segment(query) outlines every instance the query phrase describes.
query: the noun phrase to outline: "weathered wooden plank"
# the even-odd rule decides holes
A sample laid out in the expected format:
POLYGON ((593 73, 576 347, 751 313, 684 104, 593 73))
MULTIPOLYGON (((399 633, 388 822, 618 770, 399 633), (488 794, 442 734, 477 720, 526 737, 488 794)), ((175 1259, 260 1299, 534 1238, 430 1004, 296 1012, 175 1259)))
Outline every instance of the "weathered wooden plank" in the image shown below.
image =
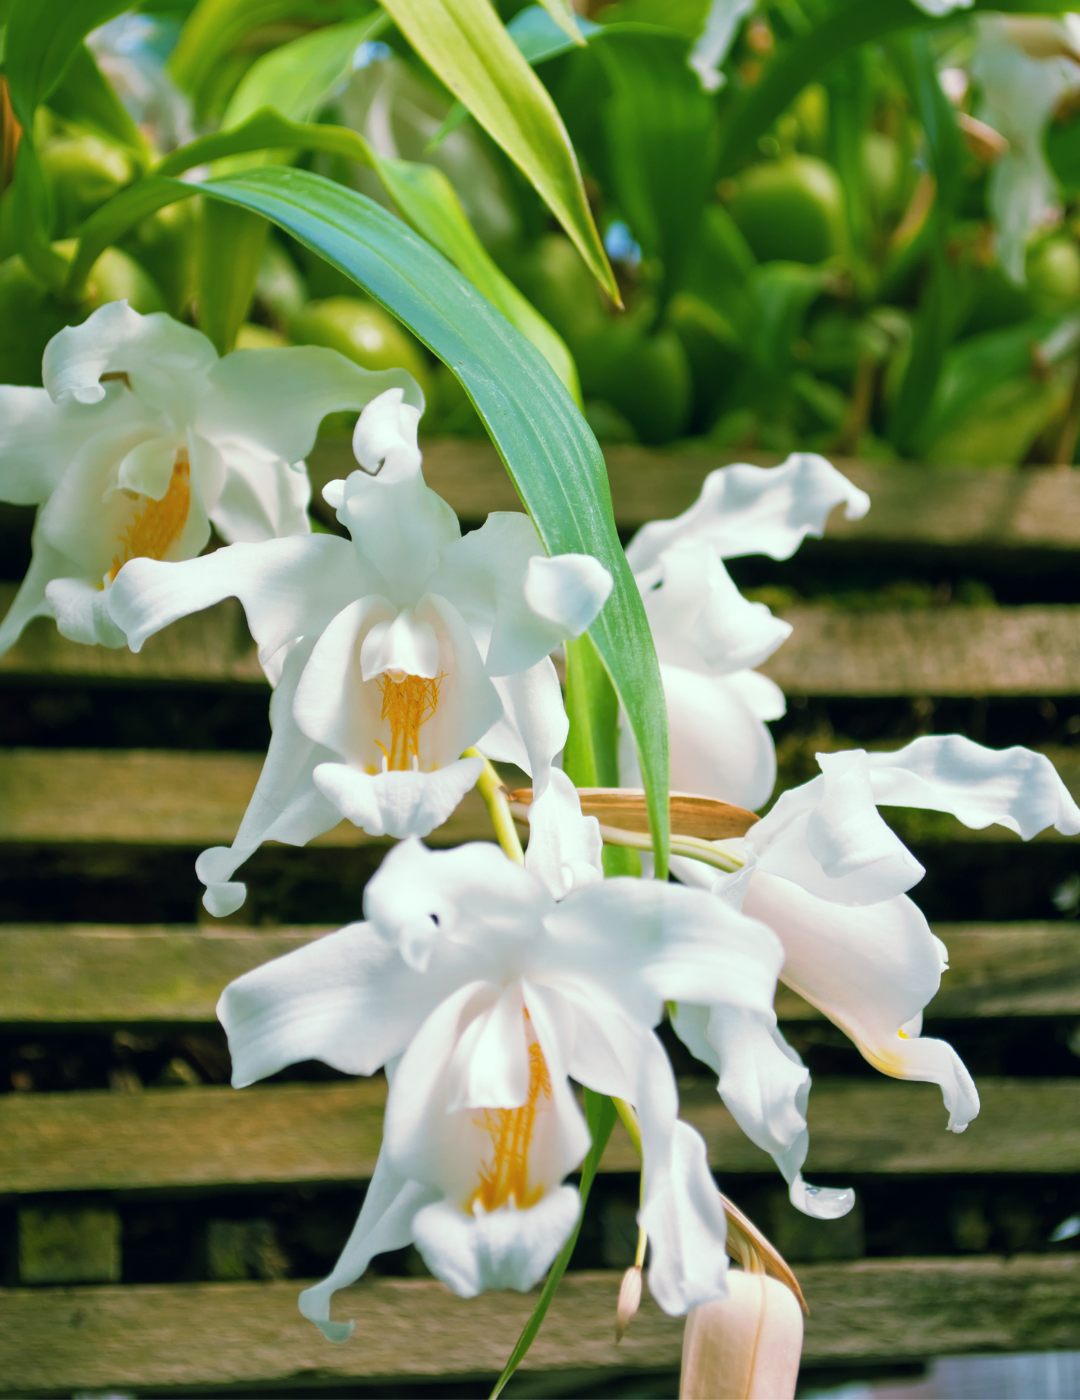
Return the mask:
MULTIPOLYGON (((338 1294, 334 1315, 356 1319, 356 1331, 348 1344, 333 1347, 297 1312, 296 1297, 302 1282, 246 1283, 1 1290, 0 1299, 0 1382, 6 1392, 23 1396, 99 1389, 314 1385, 356 1379, 495 1376, 501 1368, 534 1302, 528 1294, 489 1293, 472 1300, 460 1300, 436 1281, 372 1278, 338 1294)), ((898 1360, 971 1352, 1061 1350, 1080 1346, 1080 1255, 966 1259, 874 1260, 799 1268, 799 1278, 810 1308, 804 1350, 805 1361, 898 1360)), ((614 1343, 613 1320, 620 1275, 606 1271, 567 1274, 523 1368, 526 1372, 573 1371, 611 1373, 679 1368, 683 1320, 665 1317, 647 1294, 621 1345, 614 1343)))
POLYGON ((791 638, 760 669, 790 695, 867 697, 921 695, 940 697, 971 696, 1071 695, 1080 693, 1080 609, 1073 606, 1029 606, 1002 608, 956 608, 901 611, 846 612, 816 607, 794 607, 783 614, 795 629, 791 638))
MULTIPOLYGON (((1006 608, 953 608, 900 611, 850 612, 816 606, 798 606, 784 614, 795 627, 793 637, 761 668, 789 694, 860 697, 917 695, 950 696, 1080 695, 1080 606, 1032 605, 1006 608)), ((0 659, 0 679, 156 684, 168 682, 266 687, 239 605, 228 602, 182 620, 150 640, 137 656, 126 650, 83 646, 60 637, 50 619, 36 619, 16 646, 0 659)), ((0 616, 14 588, 0 584, 0 616)))
MULTIPOLYGON (((27 748, 0 750, 0 842, 83 842, 194 846, 229 844, 234 837, 262 769, 263 755, 153 750, 71 750, 27 748)), ((491 830, 481 798, 473 791, 433 839, 435 844, 453 845, 465 840, 490 838, 491 830)), ((334 846, 389 845, 388 838, 373 838, 346 821, 311 844, 334 846)))
MULTIPOLYGON (((224 926, 207 928, 68 925, 0 925, 0 1024, 109 1025, 128 1023, 205 1023, 213 1021, 216 1001, 226 983, 250 969, 296 948, 327 931, 310 927, 263 930, 224 926)), ((934 928, 950 949, 951 967, 927 1013, 929 1018, 952 1018, 1077 1015, 1080 1011, 1080 924, 1062 922, 1040 924, 938 925, 934 928)), ((786 1020, 820 1019, 820 1013, 782 985, 776 998, 777 1015, 786 1020)))
MULTIPOLYGON (((861 522, 848 522, 838 510, 830 520, 826 537, 880 543, 1066 550, 1080 546, 1080 472, 1047 468, 1004 470, 875 465, 850 459, 831 458, 835 465, 872 497, 872 509, 861 522)), ((781 459, 767 454, 734 454, 700 448, 664 452, 632 446, 605 447, 616 523, 623 529, 634 529, 652 519, 674 517, 693 503, 708 472, 736 460, 772 465, 781 459)), ((468 521, 482 520, 490 510, 520 510, 520 501, 492 445, 483 441, 447 439, 423 443, 426 480, 468 521)), ((327 481, 356 469, 348 443, 344 440, 319 444, 307 462, 317 493, 327 481)))
MULTIPOLYGON (((156 750, 74 750, 21 748, 0 750, 0 842, 127 844, 201 847, 232 842, 261 770, 263 755, 156 750)), ((973 833, 949 816, 897 810, 892 815, 904 840, 1018 841, 1012 832, 997 825, 973 833)), ((430 844, 444 846, 491 838, 491 826, 480 798, 475 791, 468 793, 451 818, 428 838, 430 844)), ((311 844, 336 847, 390 844, 387 838, 373 838, 345 821, 311 844)), ((1074 796, 1080 797, 1080 750, 1047 746, 1046 751, 1074 796)), ((1052 830, 1039 839, 1065 840, 1052 830)))
MULTIPOLYGON (((370 1178, 379 1149, 385 1083, 376 1078, 349 1082, 273 1085, 236 1092, 224 1087, 144 1091, 133 1095, 101 1091, 0 1096, 0 1193, 192 1187, 284 1182, 352 1181, 370 1178)), ((964 1135, 947 1134, 939 1091, 935 1087, 868 1079, 818 1081, 810 1099, 810 1173, 1059 1173, 1080 1171, 1080 1080, 982 1080, 983 1113, 964 1135)), ((740 1132, 707 1079, 681 1082, 682 1115, 704 1135, 712 1165, 723 1172, 774 1172, 771 1160, 740 1132)), ((623 1129, 618 1127, 603 1161, 604 1171, 636 1171, 637 1158, 623 1129)))

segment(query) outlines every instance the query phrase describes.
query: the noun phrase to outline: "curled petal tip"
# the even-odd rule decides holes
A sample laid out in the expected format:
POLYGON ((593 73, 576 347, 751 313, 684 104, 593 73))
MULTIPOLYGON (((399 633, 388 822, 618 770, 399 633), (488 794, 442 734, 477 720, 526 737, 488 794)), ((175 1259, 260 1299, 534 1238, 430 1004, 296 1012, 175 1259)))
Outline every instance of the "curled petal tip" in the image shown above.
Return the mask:
POLYGON ((620 1343, 630 1322, 640 1307, 642 1291, 642 1269, 638 1264, 626 1270, 621 1282, 616 1312, 615 1333, 616 1343, 620 1343))

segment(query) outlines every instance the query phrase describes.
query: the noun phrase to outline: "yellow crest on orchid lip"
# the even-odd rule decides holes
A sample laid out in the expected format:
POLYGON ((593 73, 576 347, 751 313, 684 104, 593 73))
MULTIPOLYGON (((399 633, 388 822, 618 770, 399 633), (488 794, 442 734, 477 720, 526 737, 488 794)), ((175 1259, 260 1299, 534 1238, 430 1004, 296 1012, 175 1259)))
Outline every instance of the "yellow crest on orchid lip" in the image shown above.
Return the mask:
POLYGON ((190 466, 186 449, 181 448, 177 453, 168 488, 160 500, 142 497, 144 504, 136 508, 133 518, 118 539, 123 552, 114 556, 109 576, 113 582, 124 564, 135 558, 162 560, 182 533, 190 511, 190 466))
MULTIPOLYGON (((552 1085, 549 1071, 538 1041, 531 1038, 529 1046, 529 1082, 525 1103, 518 1108, 485 1110, 482 1118, 473 1121, 487 1131, 491 1139, 493 1154, 491 1160, 482 1163, 479 1170, 480 1183, 468 1200, 465 1208, 471 1213, 477 1202, 487 1213, 508 1204, 511 1198, 520 1210, 536 1205, 543 1195, 544 1188, 542 1183, 530 1189, 528 1156, 536 1125, 537 1114, 550 1106, 552 1085)), ((528 1030, 532 1032, 527 1009, 524 1014, 528 1030)))
POLYGON ((406 674, 397 679, 391 674, 384 673, 375 679, 383 700, 380 718, 389 722, 391 734, 390 748, 376 741, 386 760, 388 770, 404 771, 410 769, 413 759, 419 759, 419 730, 436 712, 444 673, 432 679, 406 674))

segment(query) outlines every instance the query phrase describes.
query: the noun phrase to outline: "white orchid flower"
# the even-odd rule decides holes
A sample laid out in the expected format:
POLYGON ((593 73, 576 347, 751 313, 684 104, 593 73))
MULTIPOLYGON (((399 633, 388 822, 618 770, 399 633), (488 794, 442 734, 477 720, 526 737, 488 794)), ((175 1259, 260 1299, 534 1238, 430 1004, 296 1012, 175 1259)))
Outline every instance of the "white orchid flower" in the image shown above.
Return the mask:
MULTIPOLYGON (((1019 747, 995 753, 959 735, 921 737, 897 752, 818 754, 822 775, 782 795, 770 813, 738 840, 719 843, 738 869, 719 878, 702 863, 677 857, 672 863, 681 880, 702 887, 773 928, 786 950, 781 979, 844 1030, 869 1062, 888 1076, 939 1084, 949 1116, 948 1129, 961 1133, 979 1111, 979 1098, 970 1076, 951 1045, 920 1034, 923 1010, 938 990, 948 953, 907 893, 925 871, 877 812, 878 805, 909 806, 951 813, 975 830, 997 822, 1027 839, 1051 825, 1064 834, 1080 833, 1080 811, 1046 757, 1019 747)), ((773 1154, 790 1185, 792 1202, 810 1215, 842 1214, 851 1197, 806 1187, 799 1172, 809 1146, 804 1119, 810 1079, 769 1018, 709 1008, 704 997, 680 1007, 673 1024, 696 1056, 717 1070, 725 1103, 750 1137, 773 1154)))
POLYGON ((463 537, 454 511, 424 483, 416 435, 419 412, 394 388, 365 407, 352 440, 361 469, 323 491, 353 539, 324 535, 231 546, 180 565, 137 559, 124 568, 109 593, 110 613, 136 652, 147 637, 177 618, 231 595, 241 599, 264 666, 283 656, 281 679, 271 702, 272 740, 260 779, 233 845, 204 851, 197 864, 208 910, 220 915, 240 907, 247 891, 231 875, 265 839, 302 845, 346 818, 372 835, 423 836, 445 821, 480 775, 482 760, 462 753, 479 743, 487 756, 521 765, 542 794, 552 760, 566 742, 567 722, 550 651, 567 637, 577 637, 597 615, 611 588, 611 575, 591 556, 568 554, 547 558, 533 523, 523 513, 493 513, 482 528, 463 537))
MULTIPOLYGON (((753 810, 769 798, 776 778, 775 750, 765 722, 785 713, 784 695, 772 681, 752 670, 774 652, 792 631, 789 624, 772 616, 765 604, 745 601, 726 571, 723 559, 763 553, 777 560, 791 557, 807 534, 821 536, 832 508, 843 502, 848 519, 862 518, 869 508, 869 498, 819 455, 799 453, 773 469, 737 463, 709 473, 696 503, 676 519, 647 523, 627 546, 627 556, 642 594, 660 664, 668 711, 672 789, 712 796, 753 810)), ((630 733, 624 724, 620 744, 620 776, 625 787, 642 785, 630 733)))
POLYGON ((414 1242, 432 1272, 462 1297, 491 1288, 530 1289, 546 1271, 578 1219, 578 1191, 563 1182, 590 1148, 588 1131, 567 1079, 629 1102, 639 1115, 644 1163, 640 1223, 652 1243, 649 1285, 660 1306, 673 1315, 726 1294, 725 1218, 700 1135, 677 1118, 677 1090, 668 1058, 653 1030, 666 1000, 699 989, 723 1006, 762 1012, 770 1005, 782 953, 774 934, 705 893, 653 881, 601 878, 596 819, 582 819, 572 784, 558 771, 549 790, 561 804, 561 830, 576 829, 579 855, 590 859, 565 899, 565 867, 544 840, 531 847, 524 870, 486 842, 433 853, 413 838, 392 850, 364 892, 365 919, 246 974, 225 989, 217 1011, 229 1037, 235 1086, 241 1087, 302 1059, 317 1058, 349 1074, 372 1074, 384 1065, 390 1082, 381 1155, 353 1232, 329 1278, 300 1294, 300 1309, 332 1340, 344 1340, 353 1325, 330 1321, 330 1296, 361 1275, 374 1254, 414 1242))
MULTIPOLYGON (((1079 76, 1075 62, 1062 56, 1032 57, 1016 42, 1007 21, 1000 15, 979 16, 976 29, 977 43, 971 69, 983 94, 978 116, 1009 141, 1009 150, 994 164, 989 177, 988 201, 996 232, 999 259, 1004 270, 1017 284, 1025 282, 1025 257, 1028 238, 1058 203, 1058 187, 1044 154, 1043 141, 1051 114, 1066 91, 1076 88, 1079 76)), ((1058 30, 1062 51, 1069 37, 1068 31, 1048 20, 1045 27, 1058 30)))
POLYGON ((239 351, 220 359, 208 338, 162 313, 140 316, 123 301, 102 306, 81 325, 61 330, 46 346, 42 389, 0 385, 0 500, 38 506, 30 570, 0 628, 0 654, 14 644, 27 622, 37 615, 53 616, 62 634, 77 641, 121 647, 125 639, 108 614, 106 599, 112 583, 129 559, 182 560, 200 554, 214 527, 226 541, 254 541, 307 533, 310 486, 302 459, 312 446, 320 420, 331 410, 359 409, 388 387, 398 385, 419 408, 424 400, 406 371, 367 372, 334 351, 313 347, 239 351))

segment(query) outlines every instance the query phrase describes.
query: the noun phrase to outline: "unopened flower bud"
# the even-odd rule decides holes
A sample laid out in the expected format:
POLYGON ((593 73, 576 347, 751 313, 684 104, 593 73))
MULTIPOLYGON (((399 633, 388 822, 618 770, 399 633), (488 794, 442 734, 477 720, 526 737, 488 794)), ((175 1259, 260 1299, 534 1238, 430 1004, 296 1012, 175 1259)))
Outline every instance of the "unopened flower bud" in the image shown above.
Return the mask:
POLYGON ((763 1274, 731 1270, 728 1275, 729 1298, 702 1305, 690 1311, 685 1325, 679 1400, 791 1400, 794 1394, 802 1348, 803 1320, 799 1304, 789 1287, 763 1274))
POLYGON ((635 1265, 626 1270, 621 1283, 616 1314, 615 1335, 617 1343, 621 1341, 631 1320, 640 1307, 642 1291, 642 1271, 640 1266, 635 1265))

